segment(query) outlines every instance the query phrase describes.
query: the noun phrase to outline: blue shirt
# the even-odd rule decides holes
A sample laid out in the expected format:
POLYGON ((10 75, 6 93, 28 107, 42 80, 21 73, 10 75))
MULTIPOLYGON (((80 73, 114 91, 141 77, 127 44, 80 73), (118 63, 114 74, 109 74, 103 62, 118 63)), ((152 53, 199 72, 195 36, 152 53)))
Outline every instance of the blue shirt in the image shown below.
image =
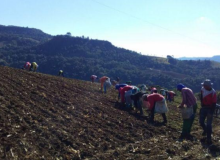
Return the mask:
POLYGON ((119 90, 122 86, 123 87, 127 86, 127 84, 116 84, 115 87, 115 89, 119 90))

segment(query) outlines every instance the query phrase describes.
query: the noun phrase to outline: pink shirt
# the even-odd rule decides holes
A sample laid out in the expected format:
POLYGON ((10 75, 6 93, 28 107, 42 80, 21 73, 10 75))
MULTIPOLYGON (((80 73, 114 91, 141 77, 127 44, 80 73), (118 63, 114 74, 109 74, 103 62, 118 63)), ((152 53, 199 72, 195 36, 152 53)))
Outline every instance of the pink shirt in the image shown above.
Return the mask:
POLYGON ((192 90, 188 88, 183 88, 181 92, 182 94, 182 101, 181 105, 183 106, 184 104, 188 106, 186 107, 189 107, 195 105, 197 100, 195 96, 194 95, 192 90))

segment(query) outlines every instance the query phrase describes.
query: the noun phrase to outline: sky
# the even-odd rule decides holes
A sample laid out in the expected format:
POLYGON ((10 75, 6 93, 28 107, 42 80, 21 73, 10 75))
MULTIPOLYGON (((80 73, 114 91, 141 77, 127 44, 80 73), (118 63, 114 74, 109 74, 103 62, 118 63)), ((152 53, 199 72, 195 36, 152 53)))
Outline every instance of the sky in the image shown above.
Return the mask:
POLYGON ((149 55, 163 57, 167 55, 172 55, 176 58, 181 57, 210 57, 214 55, 220 55, 220 23, 219 19, 220 15, 220 0, 130 0, 0 0, 0 25, 10 25, 34 28, 40 29, 46 33, 53 35, 65 34, 70 31, 73 36, 85 36, 90 38, 110 41, 113 45, 135 51, 144 55, 149 55))

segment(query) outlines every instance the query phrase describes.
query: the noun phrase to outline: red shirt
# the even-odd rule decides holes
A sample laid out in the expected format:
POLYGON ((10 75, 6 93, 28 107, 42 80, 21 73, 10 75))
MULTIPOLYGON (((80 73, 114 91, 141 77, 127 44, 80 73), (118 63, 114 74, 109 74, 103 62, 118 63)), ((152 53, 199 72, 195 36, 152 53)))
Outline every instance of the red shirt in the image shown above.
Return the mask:
POLYGON ((123 94, 127 91, 131 89, 133 89, 133 87, 128 85, 126 87, 125 85, 122 89, 122 86, 119 90, 120 94, 123 94))
POLYGON ((152 110, 156 102, 161 101, 164 99, 164 95, 163 97, 162 95, 157 93, 152 93, 154 94, 151 94, 147 96, 147 100, 149 103, 150 104, 149 109, 152 110))
POLYGON ((217 96, 215 90, 213 89, 210 91, 209 91, 204 88, 202 88, 201 91, 201 99, 202 97, 201 101, 203 106, 207 106, 212 107, 216 102, 217 104, 217 96))
POLYGON ((121 101, 122 103, 125 102, 125 92, 134 88, 131 86, 127 86, 123 87, 122 89, 122 86, 119 90, 121 98, 121 101))

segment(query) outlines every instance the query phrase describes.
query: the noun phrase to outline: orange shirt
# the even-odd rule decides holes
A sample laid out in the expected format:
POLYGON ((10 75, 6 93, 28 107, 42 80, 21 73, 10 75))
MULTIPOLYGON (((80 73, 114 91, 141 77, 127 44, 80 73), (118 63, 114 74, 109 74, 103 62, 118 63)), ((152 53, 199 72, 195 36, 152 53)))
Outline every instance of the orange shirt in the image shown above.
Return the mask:
POLYGON ((109 77, 104 76, 100 78, 100 83, 104 83, 108 78, 109 77))

